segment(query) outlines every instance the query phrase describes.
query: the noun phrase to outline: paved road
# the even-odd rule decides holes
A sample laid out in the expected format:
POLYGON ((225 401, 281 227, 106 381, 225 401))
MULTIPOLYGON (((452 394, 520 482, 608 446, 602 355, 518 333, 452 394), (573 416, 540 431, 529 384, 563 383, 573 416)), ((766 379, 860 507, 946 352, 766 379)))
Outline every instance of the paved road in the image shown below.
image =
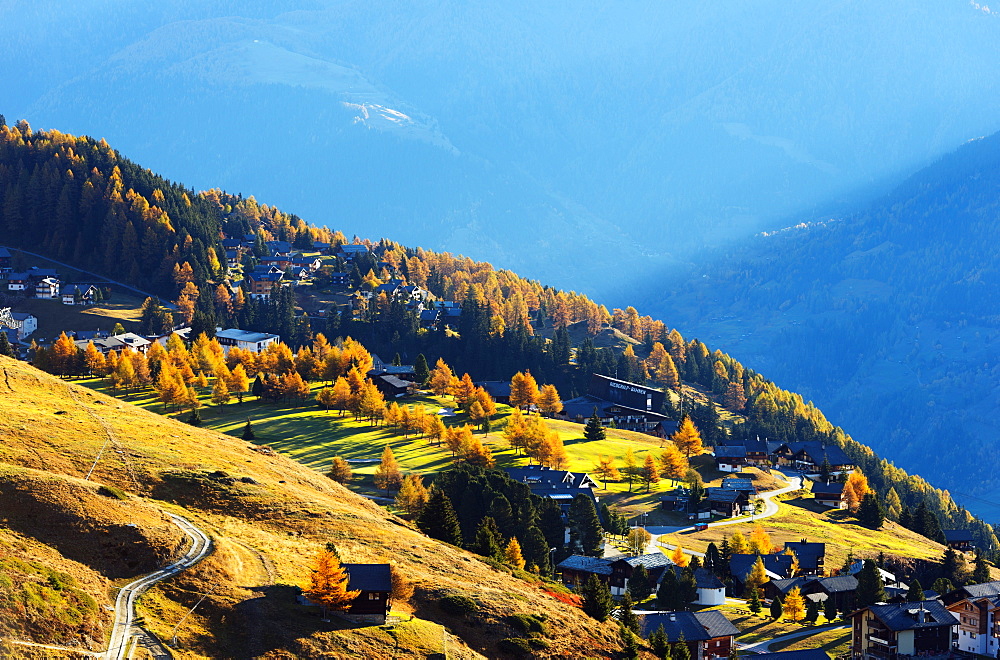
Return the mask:
MULTIPOLYGON (((16 251, 28 255, 44 259, 50 262, 79 272, 86 275, 94 277, 99 282, 106 282, 135 293, 144 298, 151 297, 155 299, 160 298, 157 295, 143 291, 129 285, 111 279, 103 275, 84 270, 76 266, 57 261, 47 256, 27 251, 23 249, 9 246, 0 245, 0 247, 5 247, 12 252, 16 251)), ((168 301, 161 300, 161 305, 172 310, 176 310, 176 306, 168 301)))
MULTIPOLYGON (((796 473, 781 472, 788 482, 787 486, 759 494, 765 504, 764 511, 759 514, 750 515, 711 523, 707 524, 710 527, 718 527, 760 520, 777 514, 779 510, 779 504, 772 499, 776 496, 800 489, 802 485, 802 476, 796 473)), ((659 542, 659 536, 681 532, 693 531, 694 526, 649 526, 645 528, 653 537, 646 549, 646 553, 656 553, 660 546, 669 549, 674 549, 674 545, 659 542)), ((692 551, 685 552, 702 558, 705 554, 692 551)))
POLYGON ((737 644, 739 649, 745 651, 749 651, 761 653, 770 652, 771 645, 778 642, 794 640, 807 637, 831 630, 846 630, 850 628, 850 624, 834 624, 830 625, 805 629, 801 631, 790 633, 752 644, 744 645, 737 644))
POLYGON ((193 542, 184 556, 172 564, 148 575, 142 577, 126 585, 120 589, 115 605, 114 622, 107 651, 103 655, 104 660, 122 660, 129 644, 129 640, 136 634, 133 629, 135 614, 135 602, 139 595, 154 584, 170 577, 196 564, 210 552, 212 545, 210 538, 186 519, 171 513, 167 513, 175 524, 183 530, 193 542))

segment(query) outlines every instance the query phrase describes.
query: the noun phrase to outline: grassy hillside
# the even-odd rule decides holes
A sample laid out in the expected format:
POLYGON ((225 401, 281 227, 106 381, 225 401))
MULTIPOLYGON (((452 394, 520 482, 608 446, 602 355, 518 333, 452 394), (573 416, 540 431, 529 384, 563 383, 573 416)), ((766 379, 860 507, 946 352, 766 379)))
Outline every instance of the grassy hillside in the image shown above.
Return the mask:
MULTIPOLYGON (((153 590, 142 599, 139 611, 152 631, 165 635, 202 594, 210 594, 177 633, 186 657, 308 657, 346 655, 379 658, 441 653, 445 639, 450 657, 497 656, 496 641, 514 634, 503 618, 516 612, 548 616, 548 650, 539 655, 605 656, 617 647, 617 632, 544 594, 539 585, 494 569, 467 552, 428 539, 406 523, 301 464, 281 456, 258 452, 242 440, 182 424, 46 375, 22 363, 0 357, 0 508, 6 511, 16 504, 25 514, 11 517, 0 543, 13 559, 26 563, 56 557, 47 565, 74 575, 74 587, 101 606, 110 602, 107 580, 143 571, 147 564, 178 550, 177 536, 160 517, 160 509, 180 511, 212 535, 218 546, 212 556, 191 570, 153 590), (316 612, 296 605, 294 585, 304 584, 313 554, 326 542, 335 542, 345 562, 393 561, 410 577, 416 590, 411 602, 394 606, 410 621, 392 630, 322 622, 316 612), (451 593, 466 594, 479 604, 478 612, 460 620, 437 607, 438 597, 451 593), (121 454, 108 447, 94 471, 94 483, 82 481, 106 438, 103 422, 126 447, 121 454), (104 547, 102 530, 114 528, 124 534, 115 545, 129 548, 118 558, 104 547), (33 510, 49 515, 69 536, 55 538, 51 525, 28 524, 33 510)), ((107 621, 91 608, 85 623, 40 628, 18 618, 6 619, 10 636, 47 643, 67 643, 74 639, 93 649, 101 645, 97 631, 107 621)), ((7 603, 20 593, 13 583, 0 582, 0 602, 7 603)), ((28 571, 21 582, 46 580, 41 568, 28 571)))
MULTIPOLYGON (((815 504, 810 495, 802 495, 779 503, 779 513, 761 521, 774 545, 780 546, 787 542, 807 539, 814 542, 821 541, 827 544, 825 566, 829 569, 839 569, 851 551, 856 556, 876 556, 881 550, 888 555, 926 559, 939 559, 945 550, 943 546, 887 520, 880 531, 860 526, 848 512, 843 510, 830 510, 815 504)), ((747 523, 713 528, 702 531, 691 531, 664 536, 663 541, 671 544, 680 543, 684 548, 703 552, 711 541, 720 544, 724 537, 731 537, 737 530, 748 537, 756 523, 747 523)))
MULTIPOLYGON (((243 404, 233 403, 217 406, 210 403, 211 389, 207 388, 199 394, 206 405, 201 412, 205 427, 240 437, 248 417, 252 422, 257 444, 266 445, 316 470, 325 471, 335 455, 356 462, 353 466, 357 478, 350 487, 365 494, 386 495, 374 489, 372 477, 384 447, 390 445, 403 471, 430 475, 452 464, 452 457, 446 446, 432 444, 415 434, 406 437, 397 429, 372 425, 336 411, 326 412, 311 401, 302 404, 261 402, 248 396, 243 404)), ((550 428, 558 432, 563 440, 569 460, 568 469, 591 472, 601 456, 613 456, 620 469, 625 452, 631 447, 640 465, 648 451, 659 457, 661 440, 645 434, 608 428, 606 440, 588 443, 583 437, 583 424, 546 419, 550 428)), ((626 480, 607 482, 599 495, 628 515, 636 515, 654 506, 671 481, 663 480, 648 493, 637 481, 630 491, 626 480)), ((125 395, 110 388, 104 379, 85 379, 79 383, 158 413, 164 413, 163 407, 150 390, 125 395)), ((527 457, 516 453, 504 439, 501 431, 495 430, 483 438, 500 467, 528 464, 527 457)), ((403 404, 424 405, 428 413, 455 406, 451 398, 426 395, 406 398, 403 404)), ((512 411, 509 407, 500 405, 493 426, 498 430, 512 411)), ((448 425, 469 423, 463 412, 443 419, 448 425)), ((187 417, 185 412, 170 414, 174 417, 187 417)), ((313 393, 321 387, 314 384, 313 393)))

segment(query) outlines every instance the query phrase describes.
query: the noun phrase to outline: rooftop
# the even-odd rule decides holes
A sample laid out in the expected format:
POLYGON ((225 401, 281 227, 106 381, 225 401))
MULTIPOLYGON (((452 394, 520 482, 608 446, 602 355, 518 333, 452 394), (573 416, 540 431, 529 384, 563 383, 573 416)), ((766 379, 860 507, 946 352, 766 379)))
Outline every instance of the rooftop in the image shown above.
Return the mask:
POLYGON ((271 339, 277 340, 280 336, 272 334, 235 329, 226 329, 217 332, 215 337, 229 339, 235 341, 240 341, 250 343, 265 341, 271 339))
POLYGON ((389 564, 345 564, 341 566, 346 570, 349 576, 348 590, 354 590, 391 592, 392 588, 391 568, 389 564))

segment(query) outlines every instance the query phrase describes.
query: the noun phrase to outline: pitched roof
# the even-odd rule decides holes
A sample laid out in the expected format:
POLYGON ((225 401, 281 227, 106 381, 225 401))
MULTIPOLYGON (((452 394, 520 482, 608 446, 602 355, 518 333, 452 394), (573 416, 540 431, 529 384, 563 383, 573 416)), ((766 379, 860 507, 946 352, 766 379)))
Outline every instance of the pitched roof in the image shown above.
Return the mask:
POLYGON ((383 382, 397 388, 408 388, 414 384, 412 381, 404 380, 394 375, 387 374, 375 377, 383 382))
POLYGON ((481 381, 473 383, 478 387, 485 389, 490 396, 494 398, 501 397, 509 397, 511 393, 510 382, 508 381, 481 381))
POLYGON ((987 598, 1000 595, 1000 580, 991 582, 969 585, 960 588, 972 598, 987 598))
POLYGON ((842 496, 844 484, 837 482, 832 482, 828 484, 821 481, 817 481, 812 483, 812 491, 814 495, 818 495, 832 497, 842 496))
POLYGON ((785 542, 785 549, 791 549, 795 554, 800 566, 806 566, 812 568, 817 568, 819 559, 825 556, 825 543, 817 542, 785 542))
POLYGON ((706 629, 710 638, 714 638, 738 635, 740 631, 735 627, 733 623, 726 618, 720 610, 706 610, 694 613, 696 618, 706 629))
POLYGON ((673 563, 667 556, 660 552, 652 553, 635 556, 618 558, 614 563, 623 562, 633 567, 644 566, 647 570, 652 569, 656 569, 673 566, 673 563))
POLYGON ((801 442, 789 443, 788 446, 793 454, 803 453, 815 464, 820 466, 823 462, 824 458, 832 465, 850 465, 855 462, 837 445, 820 441, 809 441, 807 442, 801 442))
POLYGON ((714 450, 714 454, 716 458, 745 458, 747 451, 745 446, 717 446, 714 450))
POLYGON ((353 590, 391 592, 392 588, 391 568, 389 564, 341 564, 349 576, 348 589, 353 590))
POLYGON ((722 482, 722 488, 743 491, 756 491, 756 489, 751 478, 734 478, 730 477, 728 478, 724 478, 722 482))
POLYGON ((754 660, 829 660, 829 656, 824 650, 817 648, 812 649, 804 649, 756 654, 752 656, 754 660))
POLYGON ((269 339, 279 339, 278 335, 267 333, 250 331, 232 328, 223 330, 216 333, 216 337, 251 343, 265 341, 269 339))
POLYGON ((974 539, 972 532, 969 530, 942 530, 947 543, 960 542, 972 542, 974 539))
POLYGON ((0 258, 7 258, 11 257, 11 255, 9 251, 4 247, 0 247, 0 258))
POLYGON ((816 579, 822 589, 828 593, 849 592, 856 591, 858 587, 858 579, 853 575, 839 575, 816 579))
POLYGON ((706 489, 706 500, 712 502, 735 503, 745 494, 742 491, 733 489, 711 487, 706 489))
POLYGON ((898 631, 957 625, 960 621, 937 600, 928 600, 916 603, 909 603, 878 605, 872 605, 867 608, 892 631, 898 631))
POLYGON ((801 577, 797 577, 793 578, 789 578, 776 580, 772 580, 770 584, 780 592, 785 594, 793 588, 798 587, 801 589, 805 586, 813 582, 815 578, 801 577))
POLYGON ((730 572, 742 581, 749 574, 759 555, 762 559, 766 570, 780 578, 787 577, 791 569, 792 559, 791 555, 777 554, 760 555, 754 554, 732 554, 730 560, 730 572))
POLYGON ((602 558, 591 557, 580 555, 571 555, 558 564, 556 568, 562 570, 572 570, 593 573, 603 575, 611 575, 612 571, 611 565, 613 560, 602 558))
POLYGON ((647 638, 662 625, 667 636, 669 642, 674 643, 678 641, 682 635, 687 642, 708 640, 710 637, 705 627, 692 612, 682 611, 684 612, 669 612, 649 614, 640 617, 641 621, 640 637, 647 638))

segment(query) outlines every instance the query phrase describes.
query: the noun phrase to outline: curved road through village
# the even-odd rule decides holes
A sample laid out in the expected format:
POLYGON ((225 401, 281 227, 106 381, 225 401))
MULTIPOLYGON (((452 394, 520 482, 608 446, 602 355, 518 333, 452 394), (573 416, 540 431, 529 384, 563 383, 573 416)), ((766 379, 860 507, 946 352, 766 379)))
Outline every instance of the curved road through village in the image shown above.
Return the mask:
MULTIPOLYGON (((708 527, 718 527, 748 522, 754 522, 777 514, 779 510, 779 504, 772 499, 780 495, 800 489, 802 485, 802 475, 780 472, 790 485, 777 489, 761 493, 760 497, 765 503, 764 511, 757 514, 708 523, 708 527)), ((646 549, 647 553, 656 553, 659 547, 674 549, 673 545, 658 542, 661 535, 670 534, 695 530, 693 526, 649 526, 645 529, 653 536, 646 549)), ((685 551, 689 554, 703 557, 704 553, 685 551)))
POLYGON ((185 554, 175 562, 155 572, 139 578, 121 588, 116 600, 113 626, 108 649, 101 657, 105 660, 122 660, 134 633, 133 627, 135 616, 135 600, 147 589, 158 582, 168 578, 194 565, 206 556, 212 548, 212 543, 209 537, 185 518, 171 513, 167 513, 175 524, 183 530, 191 540, 191 546, 185 554))

